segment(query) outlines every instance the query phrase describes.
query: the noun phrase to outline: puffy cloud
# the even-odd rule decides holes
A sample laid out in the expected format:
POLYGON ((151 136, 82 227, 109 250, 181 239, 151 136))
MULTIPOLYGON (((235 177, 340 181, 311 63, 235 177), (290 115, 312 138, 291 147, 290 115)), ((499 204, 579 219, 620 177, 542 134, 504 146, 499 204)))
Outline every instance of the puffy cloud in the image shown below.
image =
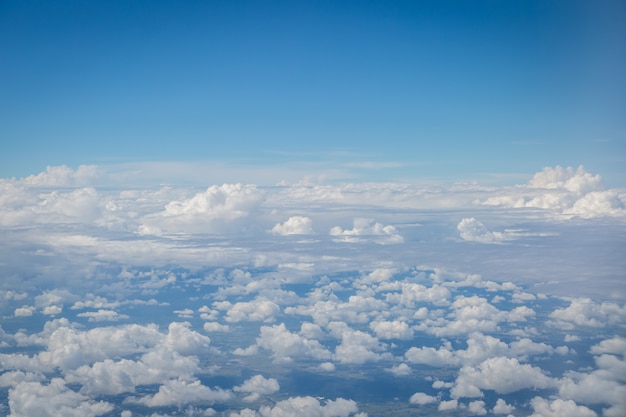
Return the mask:
POLYGON ((438 410, 441 411, 447 411, 454 410, 458 408, 458 402, 455 398, 451 400, 441 401, 439 405, 438 406, 438 410))
POLYGON ((443 367, 456 366, 460 363, 458 358, 448 345, 447 347, 440 347, 438 350, 431 347, 410 347, 405 354, 406 359, 410 362, 416 364, 422 364, 437 367, 443 367))
POLYGON ((288 235, 309 234, 313 233, 312 225, 312 221, 310 218, 302 216, 291 216, 288 220, 281 224, 277 224, 272 228, 271 233, 278 235, 288 235))
POLYGON ((577 405, 574 401, 570 400, 554 399, 556 400, 550 401, 546 400, 540 397, 536 397, 531 400, 531 402, 534 412, 530 417, 596 417, 597 415, 594 411, 584 406, 577 405))
POLYGON ((67 387, 61 378, 53 378, 47 386, 37 382, 23 382, 9 390, 9 403, 12 417, 55 417, 59 416, 76 417, 93 417, 105 414, 113 410, 113 406, 109 403, 101 401, 96 402, 81 394, 73 391, 67 387))
POLYGON ((231 184, 225 184, 221 186, 212 186, 203 192, 199 192, 189 199, 177 200, 172 201, 166 205, 164 211, 144 217, 143 222, 143 232, 156 232, 160 231, 174 233, 210 233, 222 231, 230 223, 248 216, 262 200, 263 194, 253 185, 231 184))
POLYGON ((594 354, 602 354, 607 353, 612 354, 621 355, 626 359, 626 338, 618 336, 616 336, 609 339, 602 340, 601 342, 591 347, 590 352, 594 354))
POLYGON ((548 167, 535 174, 526 187, 519 188, 509 195, 504 195, 488 198, 483 204, 518 208, 527 207, 554 210, 565 215, 572 217, 576 216, 586 218, 602 216, 622 216, 626 214, 624 198, 614 190, 604 190, 600 176, 590 174, 581 166, 575 170, 571 167, 565 168, 558 166, 553 168, 548 167))
POLYGON ((330 235, 337 237, 338 240, 348 242, 362 242, 372 238, 376 243, 385 244, 395 244, 404 242, 403 236, 399 235, 395 227, 390 225, 386 226, 380 223, 374 223, 374 220, 365 218, 355 218, 353 222, 353 229, 342 229, 338 226, 331 228, 330 235))
POLYGON ((479 297, 474 295, 469 297, 459 295, 451 305, 452 311, 449 316, 453 319, 444 325, 440 325, 444 323, 436 323, 437 325, 426 330, 438 336, 444 336, 455 335, 479 331, 484 332, 491 332, 497 329, 498 323, 506 319, 507 313, 499 310, 488 302, 485 298, 479 297))
POLYGON ((204 323, 203 327, 206 332, 226 332, 230 330, 230 329, 228 325, 223 325, 216 322, 208 322, 204 323))
POLYGON ((398 377, 407 376, 411 374, 412 372, 411 368, 405 363, 402 363, 393 367, 389 369, 386 369, 395 376, 398 377))
POLYGON ((544 374, 541 369, 527 364, 520 364, 518 360, 514 358, 500 357, 493 357, 486 360, 476 366, 465 366, 460 370, 451 393, 455 398, 468 397, 482 397, 481 389, 493 390, 500 394, 506 394, 527 388, 546 388, 554 385, 554 381, 544 374))
POLYGON ((262 326, 260 330, 260 335, 257 339, 257 346, 272 352, 272 356, 276 362, 292 361, 292 357, 312 357, 316 359, 331 359, 331 353, 316 340, 306 338, 296 333, 290 332, 283 322, 279 325, 271 326, 262 326))
POLYGON ((551 318, 556 320, 555 326, 566 329, 572 329, 576 326, 599 328, 622 322, 626 319, 626 306, 620 307, 618 304, 610 302, 597 303, 588 298, 577 298, 572 300, 568 307, 554 310, 550 315, 551 318))
POLYGON ((468 408, 469 412, 473 415, 483 415, 487 414, 487 410, 485 408, 485 402, 481 400, 476 400, 478 401, 473 401, 468 404, 468 408))
POLYGON ((380 313, 388 308, 387 304, 383 301, 369 296, 353 295, 349 297, 347 302, 340 302, 334 299, 317 301, 311 305, 302 305, 294 307, 287 307, 284 313, 291 314, 310 315, 317 324, 324 326, 333 321, 343 321, 353 323, 366 323, 370 321, 371 317, 377 317, 380 313))
POLYGON ((91 322, 114 321, 118 321, 122 319, 126 319, 130 317, 112 310, 99 309, 98 311, 92 312, 86 312, 77 314, 77 317, 86 317, 91 322))
POLYGON ((14 309, 14 313, 15 317, 27 317, 32 316, 35 310, 36 310, 34 306, 24 306, 22 307, 14 309))
POLYGON ((212 404, 218 401, 225 401, 231 398, 232 394, 230 392, 220 389, 214 390, 201 384, 199 380, 187 381, 178 379, 168 381, 163 385, 161 385, 158 392, 153 395, 148 395, 131 401, 151 407, 176 406, 180 407, 183 405, 191 403, 208 404, 212 404))
POLYGON ((438 401, 436 397, 432 396, 426 394, 421 392, 417 392, 410 397, 409 402, 412 404, 420 405, 424 405, 432 403, 438 401))
POLYGON ((377 337, 384 339, 393 339, 408 340, 413 337, 413 331, 406 322, 402 321, 394 320, 396 321, 378 321, 370 323, 370 328, 373 330, 377 337))
POLYGON ((399 304, 412 309, 417 303, 424 302, 428 302, 438 306, 448 305, 451 293, 448 288, 436 284, 429 287, 420 284, 407 282, 400 283, 382 283, 376 290, 382 292, 394 291, 394 292, 389 292, 386 296, 385 300, 390 303, 399 304), (395 292, 398 288, 401 292, 395 292))
POLYGON ((35 175, 31 175, 22 179, 20 182, 26 186, 47 187, 64 187, 82 185, 96 178, 98 174, 98 170, 96 166, 90 165, 81 165, 75 170, 63 165, 61 166, 48 166, 45 171, 35 175))
POLYGON ((500 398, 498 398, 498 399, 492 410, 493 415, 494 414, 508 414, 512 413, 515 409, 515 406, 506 403, 506 401, 500 398))
POLYGON ((362 364, 367 362, 378 361, 383 357, 379 352, 384 351, 387 347, 376 338, 367 333, 350 328, 346 323, 340 322, 330 322, 328 327, 332 334, 341 339, 341 343, 336 347, 334 357, 338 362, 349 364, 362 364))
POLYGON ((366 417, 365 413, 358 413, 358 409, 357 405, 354 401, 341 398, 334 400, 327 400, 325 404, 320 403, 318 399, 309 396, 305 397, 292 397, 286 400, 280 401, 273 406, 262 406, 258 412, 248 409, 243 410, 238 413, 232 413, 229 417, 284 417, 288 416, 311 417, 347 417, 351 416, 358 417, 366 417))
POLYGON ((234 387, 232 391, 247 393, 248 395, 244 397, 244 401, 250 402, 258 400, 261 395, 269 395, 279 391, 280 387, 277 380, 273 378, 267 379, 261 375, 256 375, 245 381, 241 386, 234 387))
POLYGON ((172 322, 168 328, 168 333, 164 341, 165 346, 174 351, 184 354, 197 354, 207 350, 212 339, 190 329, 191 325, 187 322, 172 322))
POLYGON ((460 233, 461 238, 468 241, 472 241, 482 243, 500 243, 511 238, 506 233, 489 231, 484 224, 472 217, 473 218, 465 218, 461 220, 457 226, 457 229, 460 233))
POLYGON ((229 301, 221 302, 217 302, 213 305, 220 310, 227 310, 225 320, 231 323, 235 323, 243 321, 254 321, 273 322, 275 316, 280 310, 279 306, 275 303, 266 299, 258 298, 248 302, 238 302, 232 305, 229 301))

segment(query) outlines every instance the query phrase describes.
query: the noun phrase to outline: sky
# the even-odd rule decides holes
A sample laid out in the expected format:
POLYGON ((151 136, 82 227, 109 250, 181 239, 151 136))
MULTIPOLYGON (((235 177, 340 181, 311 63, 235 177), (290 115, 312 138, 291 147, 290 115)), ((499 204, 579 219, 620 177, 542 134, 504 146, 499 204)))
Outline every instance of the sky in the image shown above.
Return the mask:
POLYGON ((1 1, 0 6, 0 417, 403 417, 407 416, 622 417, 626 414, 626 182, 625 140, 626 8, 623 2, 445 2, 167 2, 1 1))
MULTIPOLYGON (((408 181, 479 179, 509 184, 546 166, 583 164, 614 186, 624 186, 626 138, 626 24, 626 9, 622 2, 487 1, 476 4, 461 1, 425 2, 280 2, 174 2, 168 1, 52 2, 38 1, 4 1, 0 6, 0 105, 1 176, 18 178, 45 170, 46 166, 92 164, 128 169, 127 164, 196 162, 201 165, 228 165, 233 171, 250 166, 281 168, 286 178, 295 169, 322 172, 337 171, 333 178, 388 179, 408 181)), ((266 178, 267 185, 283 180, 279 172, 266 178)), ((209 174, 202 181, 216 178, 209 174)))

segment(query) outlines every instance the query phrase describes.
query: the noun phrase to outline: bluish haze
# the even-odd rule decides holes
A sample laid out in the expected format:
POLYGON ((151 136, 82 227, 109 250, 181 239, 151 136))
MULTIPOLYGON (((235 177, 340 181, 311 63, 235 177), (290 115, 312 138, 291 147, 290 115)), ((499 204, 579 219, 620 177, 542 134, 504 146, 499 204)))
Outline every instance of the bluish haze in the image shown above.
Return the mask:
POLYGON ((0 417, 402 417, 406 416, 619 417, 626 415, 626 156, 626 7, 620 1, 343 2, 0 1, 0 417))

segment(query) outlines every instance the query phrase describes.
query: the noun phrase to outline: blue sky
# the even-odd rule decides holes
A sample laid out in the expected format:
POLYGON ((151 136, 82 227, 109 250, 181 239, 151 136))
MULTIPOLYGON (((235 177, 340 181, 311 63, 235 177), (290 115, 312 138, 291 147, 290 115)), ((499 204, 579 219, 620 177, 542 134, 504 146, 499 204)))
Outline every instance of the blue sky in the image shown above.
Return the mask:
POLYGON ((0 176, 21 177, 44 170, 47 165, 111 164, 162 161, 235 163, 253 167, 305 162, 325 163, 325 168, 339 162, 379 164, 388 168, 358 174, 376 180, 419 178, 471 179, 484 174, 533 173, 545 166, 582 164, 593 172, 601 172, 608 185, 625 186, 626 104, 626 8, 622 2, 455 2, 325 2, 170 2, 5 1, 0 4, 0 133, 0 176))

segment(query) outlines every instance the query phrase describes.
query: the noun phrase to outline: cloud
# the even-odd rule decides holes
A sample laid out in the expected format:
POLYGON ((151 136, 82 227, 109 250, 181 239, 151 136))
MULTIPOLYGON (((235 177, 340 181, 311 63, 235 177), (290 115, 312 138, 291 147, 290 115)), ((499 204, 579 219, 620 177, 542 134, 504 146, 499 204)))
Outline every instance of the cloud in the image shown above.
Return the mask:
POLYGON ((311 417, 366 417, 366 413, 358 413, 358 408, 356 402, 340 398, 333 400, 327 400, 323 405, 318 399, 308 396, 304 397, 292 397, 286 400, 279 401, 273 406, 262 406, 258 412, 246 408, 239 413, 232 413, 230 417, 279 417, 288 416, 311 417))
POLYGON ((112 310, 108 310, 100 309, 98 311, 92 312, 86 312, 77 314, 77 317, 87 317, 90 322, 113 321, 118 321, 122 319, 128 319, 130 316, 122 314, 112 310))
POLYGON ((81 165, 75 170, 63 165, 61 166, 48 166, 45 171, 35 175, 31 175, 18 182, 24 185, 34 187, 66 187, 82 185, 95 179, 98 175, 98 168, 93 165, 81 165))
POLYGON ((531 400, 531 404, 534 412, 530 417, 596 417, 597 415, 594 411, 584 406, 578 406, 574 401, 558 399, 551 401, 546 400, 540 397, 536 397, 531 400))
POLYGON ((353 222, 353 229, 342 229, 338 226, 331 228, 330 235, 336 237, 337 241, 350 242, 363 242, 371 239, 377 243, 382 244, 398 244, 404 242, 403 236, 399 235, 395 227, 390 225, 386 226, 380 223, 374 223, 374 220, 365 218, 355 218, 353 222))
POLYGON ((438 400, 436 397, 432 396, 426 394, 421 392, 417 392, 410 397, 409 402, 412 404, 420 405, 424 405, 436 402, 438 400))
POLYGON ((83 395, 75 392, 68 388, 63 380, 59 378, 53 378, 47 386, 37 382, 23 382, 9 390, 9 403, 12 417, 55 417, 59 416, 76 417, 93 417, 105 414, 113 410, 113 405, 103 401, 94 401, 83 395))
POLYGON ((227 301, 214 303, 215 307, 220 310, 226 310, 226 315, 225 319, 227 322, 234 323, 245 321, 257 321, 270 322, 274 321, 274 317, 280 309, 276 303, 262 298, 258 298, 248 302, 239 302, 232 304, 227 301))
POLYGON ((288 220, 281 224, 279 223, 274 226, 271 231, 273 234, 280 235, 304 235, 313 233, 312 225, 312 221, 310 218, 302 216, 291 216, 288 220))
POLYGON ((499 243, 511 239, 511 236, 506 233, 500 232, 492 232, 487 229, 484 224, 472 217, 473 218, 465 218, 461 220, 457 226, 457 228, 460 233, 461 238, 468 241, 472 241, 482 243, 499 243))
POLYGON ((550 313, 549 317, 556 320, 555 326, 566 329, 572 329, 577 326, 596 328, 601 328, 621 322, 626 319, 626 306, 620 307, 617 303, 609 302, 598 303, 588 298, 577 298, 572 299, 568 307, 557 309, 550 313))
POLYGON ((590 218, 604 216, 626 216, 626 206, 624 197, 615 190, 604 190, 600 175, 593 175, 589 173, 581 166, 575 170, 571 167, 564 168, 560 166, 553 167, 546 167, 540 172, 536 173, 526 186, 513 190, 507 195, 494 196, 486 199, 483 204, 517 208, 537 208, 551 210, 568 217, 590 218))
POLYGON ((145 216, 140 231, 144 233, 156 233, 160 231, 168 233, 213 233, 228 230, 229 225, 237 226, 235 221, 248 217, 262 200, 263 194, 253 185, 231 184, 225 184, 221 186, 211 186, 206 191, 196 193, 192 198, 170 201, 162 212, 145 216))
POLYGON ((554 385, 554 381, 543 373, 541 369, 527 364, 520 364, 518 360, 514 358, 500 357, 492 357, 475 366, 465 366, 460 370, 455 382, 455 384, 451 391, 452 396, 456 398, 467 397, 483 397, 481 390, 492 390, 500 394, 506 394, 528 388, 538 389, 539 388, 546 388, 554 385))
POLYGON ((508 414, 512 413, 515 409, 515 406, 506 403, 506 401, 500 398, 498 398, 492 410, 493 415, 494 414, 508 414))
POLYGON ((256 375, 245 381, 242 385, 233 388, 233 391, 238 392, 247 393, 248 395, 244 397, 243 401, 250 402, 257 401, 261 395, 269 395, 278 392, 280 389, 277 379, 271 378, 267 379, 261 375, 256 375))
POLYGON ((212 404, 219 401, 225 401, 231 398, 232 394, 222 389, 214 390, 201 384, 199 380, 187 381, 179 379, 167 381, 165 384, 160 386, 158 392, 153 395, 147 395, 143 397, 129 401, 145 405, 149 407, 182 406, 189 403, 212 404))
POLYGON ((270 351, 275 362, 290 362, 293 357, 311 357, 317 359, 331 359, 331 353, 316 340, 307 338, 295 333, 289 331, 283 322, 281 324, 273 326, 262 326, 260 330, 260 335, 257 339, 256 346, 270 351))

